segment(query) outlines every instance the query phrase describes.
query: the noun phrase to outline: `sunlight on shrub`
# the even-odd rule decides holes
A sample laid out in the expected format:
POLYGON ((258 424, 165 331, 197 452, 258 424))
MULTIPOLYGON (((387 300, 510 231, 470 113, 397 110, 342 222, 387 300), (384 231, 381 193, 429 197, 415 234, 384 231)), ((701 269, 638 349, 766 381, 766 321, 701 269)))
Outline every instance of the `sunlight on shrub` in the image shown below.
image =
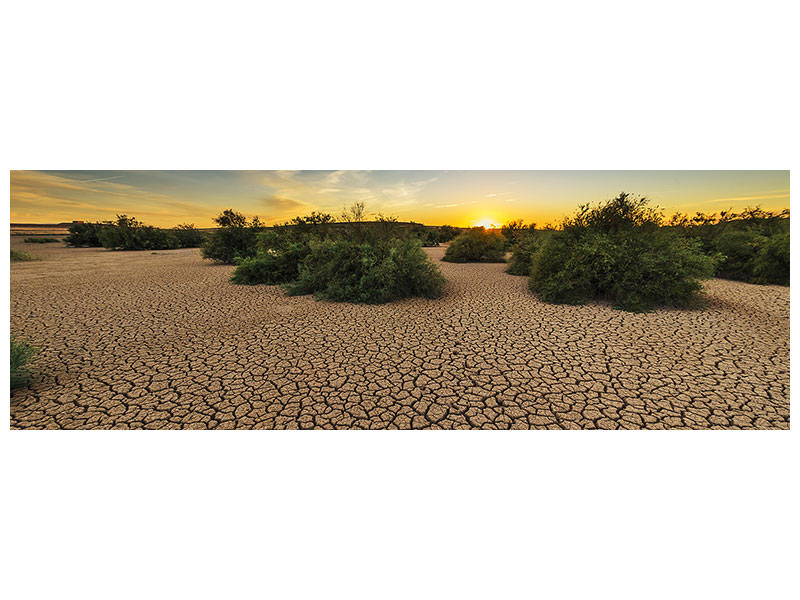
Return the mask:
POLYGON ((504 262, 505 246, 505 237, 495 232, 486 231, 483 227, 474 227, 456 237, 449 245, 442 260, 449 262, 463 263, 468 262, 504 262))
POLYGON ((310 242, 310 252, 299 268, 299 279, 287 286, 290 295, 313 294, 320 299, 373 304, 411 297, 435 298, 440 297, 445 281, 437 266, 432 264, 416 239, 408 238, 357 244, 346 239, 315 241, 310 242))
POLYGON ((661 214, 648 206, 646 198, 636 198, 624 193, 611 200, 594 207, 583 205, 575 215, 564 220, 560 231, 556 232, 534 253, 531 263, 529 286, 541 299, 548 302, 578 304, 593 300, 609 300, 619 309, 640 312, 659 306, 691 307, 699 304, 703 291, 700 281, 714 276, 715 259, 703 253, 700 244, 661 227, 661 214))

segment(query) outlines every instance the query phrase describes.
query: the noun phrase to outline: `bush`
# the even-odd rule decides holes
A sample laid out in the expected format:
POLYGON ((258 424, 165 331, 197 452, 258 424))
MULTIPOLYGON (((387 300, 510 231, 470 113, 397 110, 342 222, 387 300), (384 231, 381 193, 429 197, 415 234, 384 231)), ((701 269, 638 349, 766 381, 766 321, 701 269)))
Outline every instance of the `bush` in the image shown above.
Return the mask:
POLYGON ((179 248, 195 248, 200 247, 204 244, 206 237, 205 233, 195 228, 194 224, 183 224, 177 226, 171 230, 171 235, 177 240, 179 248))
POLYGON ((505 240, 499 233, 486 231, 483 227, 474 227, 456 237, 448 247, 442 260, 457 263, 486 261, 484 262, 504 262, 505 240))
POLYGON ((750 281, 752 277, 755 257, 764 238, 754 231, 740 230, 730 230, 718 236, 712 243, 712 247, 721 254, 722 259, 716 273, 719 277, 744 281, 750 281))
POLYGON ((203 257, 223 264, 234 264, 238 261, 255 256, 257 251, 258 235, 265 229, 257 217, 248 222, 244 215, 231 209, 227 209, 214 220, 220 227, 208 236, 202 248, 203 257))
POLYGON ((28 373, 23 367, 28 362, 35 352, 33 347, 21 341, 16 340, 12 333, 10 337, 10 380, 12 388, 27 382, 28 373))
POLYGON ((522 239, 526 237, 530 230, 535 229, 535 224, 525 225, 524 220, 512 220, 502 226, 501 233, 505 239, 505 248, 507 251, 519 243, 522 239))
POLYGON ((789 211, 771 212, 758 207, 745 209, 739 213, 728 211, 711 214, 698 213, 693 217, 679 214, 673 215, 669 225, 685 236, 700 241, 706 253, 720 258, 717 273, 719 277, 753 283, 781 283, 785 285, 789 283, 789 266, 788 239, 790 226, 789 211))
POLYGON ((531 261, 533 256, 549 237, 550 232, 544 231, 535 231, 531 229, 526 234, 519 237, 516 243, 512 248, 512 255, 506 272, 513 275, 526 276, 530 274, 531 261))
POLYGON ((29 254, 24 252, 11 249, 10 252, 10 259, 12 262, 23 261, 29 261, 34 260, 34 257, 29 254))
POLYGON ((37 243, 41 244, 48 243, 55 243, 60 241, 59 239, 47 237, 28 237, 23 240, 23 242, 28 243, 37 243))
POLYGON ((261 284, 272 285, 288 283, 297 279, 299 275, 299 265, 310 252, 308 244, 295 243, 279 251, 269 251, 239 261, 232 277, 233 283, 250 285, 261 284))
POLYGON ((417 223, 412 223, 412 227, 409 233, 419 240, 423 247, 435 247, 439 245, 440 241, 440 237, 438 229, 424 226, 424 225, 417 223))
POLYGON ((105 248, 113 250, 153 250, 174 249, 179 247, 179 240, 169 231, 143 224, 133 217, 125 215, 118 215, 115 223, 108 224, 100 229, 99 234, 101 245, 105 248))
POLYGON ((787 231, 764 239, 753 262, 753 279, 755 283, 789 285, 790 281, 790 235, 787 231))
POLYGON ((417 239, 402 239, 382 240, 370 243, 358 243, 347 239, 333 240, 312 240, 309 244, 309 254, 300 265, 298 280, 287 287, 291 295, 312 294, 319 298, 328 300, 375 304, 403 298, 420 296, 430 298, 438 297, 442 292, 444 279, 437 267, 429 261, 417 239))
POLYGON ((439 243, 446 243, 451 241, 461 233, 461 229, 448 225, 443 225, 438 228, 438 239, 439 243))
POLYGON ((107 227, 109 223, 104 223, 97 222, 93 223, 74 223, 70 225, 68 229, 69 233, 64 240, 68 246, 79 247, 101 247, 100 234, 103 228, 107 227))
POLYGON ((696 306, 702 295, 701 280, 713 276, 716 260, 703 253, 699 241, 688 239, 671 230, 661 228, 661 214, 647 206, 646 198, 634 198, 624 193, 611 200, 594 208, 582 206, 574 217, 564 219, 561 231, 550 236, 534 254, 531 263, 529 286, 545 302, 578 304, 597 299, 611 300, 618 309, 640 312, 659 306, 696 306))
POLYGON ((235 259, 237 267, 232 277, 234 283, 251 285, 258 284, 273 285, 297 280, 299 273, 299 265, 310 253, 309 244, 311 240, 323 240, 336 234, 330 225, 334 222, 332 215, 313 212, 310 216, 297 217, 286 223, 273 227, 257 235, 257 247, 255 256, 235 259))

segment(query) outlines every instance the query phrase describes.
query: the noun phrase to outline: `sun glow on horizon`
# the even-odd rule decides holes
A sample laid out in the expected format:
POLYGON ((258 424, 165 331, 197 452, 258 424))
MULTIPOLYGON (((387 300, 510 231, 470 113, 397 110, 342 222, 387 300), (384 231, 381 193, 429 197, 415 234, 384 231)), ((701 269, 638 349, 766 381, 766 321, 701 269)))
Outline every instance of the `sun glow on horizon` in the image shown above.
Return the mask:
POLYGON ((486 229, 493 229, 501 227, 503 220, 494 219, 490 218, 483 218, 473 222, 472 226, 477 227, 483 227, 486 229))
POLYGON ((213 218, 226 208, 232 208, 250 217, 258 216, 269 225, 317 211, 338 217, 343 207, 364 202, 367 214, 379 214, 430 225, 499 227, 513 219, 541 225, 557 222, 583 204, 600 202, 624 191, 647 196, 654 206, 660 206, 666 214, 739 210, 759 204, 764 210, 780 210, 789 206, 789 171, 329 171, 10 171, 10 218, 14 223, 55 223, 114 219, 117 214, 131 214, 149 225, 169 227, 188 222, 202 228, 214 226, 213 218))

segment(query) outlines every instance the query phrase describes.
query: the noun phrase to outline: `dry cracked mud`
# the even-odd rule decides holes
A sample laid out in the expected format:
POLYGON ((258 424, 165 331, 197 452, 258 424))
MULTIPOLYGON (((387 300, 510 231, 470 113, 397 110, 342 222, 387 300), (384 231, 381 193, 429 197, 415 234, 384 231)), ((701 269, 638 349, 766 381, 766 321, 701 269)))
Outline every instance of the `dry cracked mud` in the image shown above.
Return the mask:
MULTIPOLYGON (((410 429, 628 429, 789 428, 789 289, 719 280, 707 282, 708 307, 701 311, 660 310, 647 314, 622 313, 604 305, 566 306, 543 304, 527 291, 526 279, 505 274, 503 264, 439 264, 449 284, 439 300, 415 299, 377 306, 321 302, 309 297, 287 297, 278 287, 234 285, 228 281, 233 267, 209 265, 195 249, 130 253, 27 244, 12 239, 12 247, 32 252, 42 260, 11 265, 11 330, 38 347, 30 385, 11 391, 11 428, 169 429, 292 428, 410 429)), ((437 263, 445 248, 426 250, 437 263)))

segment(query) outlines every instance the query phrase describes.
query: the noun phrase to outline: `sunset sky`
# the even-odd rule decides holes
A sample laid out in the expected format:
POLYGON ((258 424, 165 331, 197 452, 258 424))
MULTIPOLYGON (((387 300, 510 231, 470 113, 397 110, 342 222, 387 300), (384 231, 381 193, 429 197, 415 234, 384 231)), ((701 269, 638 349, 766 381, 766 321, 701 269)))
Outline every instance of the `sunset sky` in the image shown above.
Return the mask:
POLYGON ((133 215, 145 223, 163 227, 189 222, 201 227, 213 226, 212 217, 230 206, 250 216, 258 215, 270 225, 315 210, 339 215, 343 207, 358 201, 365 202, 367 212, 436 225, 500 224, 513 218, 543 224, 556 221, 583 203, 605 200, 622 191, 646 195, 669 215, 675 212, 712 212, 758 205, 765 209, 789 208, 789 171, 11 171, 11 223, 53 223, 77 220, 109 220, 119 213, 133 215))

